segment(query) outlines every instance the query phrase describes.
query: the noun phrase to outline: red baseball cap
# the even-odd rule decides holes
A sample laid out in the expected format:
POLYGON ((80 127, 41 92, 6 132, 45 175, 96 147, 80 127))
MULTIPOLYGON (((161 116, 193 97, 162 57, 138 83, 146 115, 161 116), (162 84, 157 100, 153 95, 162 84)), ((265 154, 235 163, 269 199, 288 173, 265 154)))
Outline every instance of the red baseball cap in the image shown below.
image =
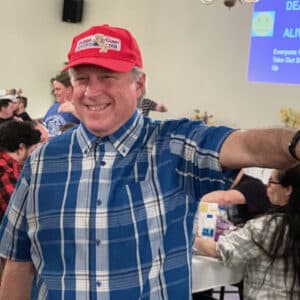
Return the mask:
POLYGON ((108 25, 103 25, 99 26, 94 26, 74 37, 72 43, 71 48, 68 54, 68 62, 63 71, 75 66, 86 64, 94 65, 109 69, 118 72, 128 72, 135 66, 142 68, 143 66, 141 54, 137 42, 130 32, 125 29, 116 27, 112 27, 108 25))

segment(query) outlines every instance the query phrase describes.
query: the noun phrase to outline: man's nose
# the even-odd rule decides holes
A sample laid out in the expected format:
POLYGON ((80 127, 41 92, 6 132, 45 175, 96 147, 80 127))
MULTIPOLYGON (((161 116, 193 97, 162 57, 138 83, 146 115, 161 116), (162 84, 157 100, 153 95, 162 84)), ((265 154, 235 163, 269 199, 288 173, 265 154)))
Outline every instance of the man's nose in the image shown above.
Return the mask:
POLYGON ((103 89, 103 85, 100 80, 96 80, 90 79, 86 87, 84 95, 89 98, 93 98, 96 97, 102 93, 103 89))

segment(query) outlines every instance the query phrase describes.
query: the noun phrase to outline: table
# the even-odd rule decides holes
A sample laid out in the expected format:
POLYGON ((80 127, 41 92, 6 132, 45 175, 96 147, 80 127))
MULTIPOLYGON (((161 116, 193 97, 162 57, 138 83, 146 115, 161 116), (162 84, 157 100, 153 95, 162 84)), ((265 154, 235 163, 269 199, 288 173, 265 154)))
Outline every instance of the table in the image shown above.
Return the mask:
POLYGON ((237 267, 233 268, 225 267, 222 262, 215 258, 199 255, 193 255, 192 260, 192 292, 194 293, 205 290, 231 284, 237 283, 242 280, 243 274, 243 267, 237 267))

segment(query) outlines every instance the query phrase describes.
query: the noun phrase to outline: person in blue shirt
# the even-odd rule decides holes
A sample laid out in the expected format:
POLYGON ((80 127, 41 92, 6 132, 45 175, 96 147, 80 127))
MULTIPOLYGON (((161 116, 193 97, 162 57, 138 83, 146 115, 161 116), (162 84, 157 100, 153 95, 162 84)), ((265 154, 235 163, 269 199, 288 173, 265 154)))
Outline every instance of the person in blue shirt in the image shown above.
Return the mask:
POLYGON ((52 82, 53 88, 53 92, 56 99, 56 102, 49 108, 44 117, 43 120, 49 133, 50 137, 58 136, 61 132, 60 130, 63 125, 70 122, 74 123, 79 124, 79 120, 76 116, 75 110, 64 109, 67 107, 73 107, 72 102, 72 88, 69 76, 67 72, 61 72, 53 78, 52 82))
POLYGON ((160 121, 144 117, 135 106, 145 87, 146 74, 143 70, 142 58, 137 42, 130 32, 123 28, 102 25, 92 27, 74 37, 65 68, 69 70, 73 88, 73 102, 81 123, 49 141, 34 152, 26 163, 0 228, 0 256, 7 259, 0 291, 0 299, 63 299, 67 300, 90 299, 130 300, 141 299, 170 299, 174 300, 191 299, 191 264, 194 218, 200 198, 208 192, 230 186, 239 168, 247 166, 278 167, 292 165, 300 155, 300 148, 295 131, 286 129, 270 129, 236 130, 222 126, 208 128, 203 122, 186 119, 160 121), (290 148, 293 158, 288 151, 288 142, 293 139, 290 148))

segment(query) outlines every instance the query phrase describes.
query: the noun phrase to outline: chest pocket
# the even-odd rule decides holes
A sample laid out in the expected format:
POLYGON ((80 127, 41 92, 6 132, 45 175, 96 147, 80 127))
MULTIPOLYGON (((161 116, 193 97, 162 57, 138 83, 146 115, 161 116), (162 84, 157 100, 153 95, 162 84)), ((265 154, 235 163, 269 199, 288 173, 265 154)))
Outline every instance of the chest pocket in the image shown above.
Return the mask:
POLYGON ((155 258, 159 256, 163 247, 164 239, 168 225, 167 214, 171 211, 176 210, 176 203, 183 202, 184 198, 182 191, 182 184, 178 177, 164 176, 165 180, 161 180, 162 178, 147 176, 147 179, 139 182, 132 181, 116 187, 115 191, 109 201, 109 206, 112 205, 114 209, 108 209, 109 213, 115 211, 115 216, 111 215, 108 220, 110 228, 114 228, 112 237, 123 241, 122 246, 125 254, 134 253, 135 259, 146 268, 151 268, 150 264, 155 258), (125 251, 124 247, 128 248, 125 251))

